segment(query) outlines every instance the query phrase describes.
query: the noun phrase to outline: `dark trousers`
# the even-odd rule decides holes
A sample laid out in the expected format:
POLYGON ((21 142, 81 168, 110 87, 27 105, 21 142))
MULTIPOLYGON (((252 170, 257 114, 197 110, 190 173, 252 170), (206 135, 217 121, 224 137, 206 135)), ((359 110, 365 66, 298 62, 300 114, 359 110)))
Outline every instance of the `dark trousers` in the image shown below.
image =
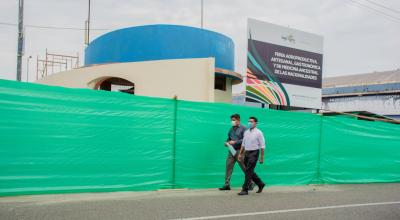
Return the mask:
POLYGON ((258 161, 259 155, 259 150, 255 150, 253 151, 246 151, 245 154, 244 163, 246 168, 245 169, 245 180, 243 185, 242 188, 243 191, 247 191, 249 190, 249 186, 252 180, 255 184, 259 186, 264 184, 262 181, 254 171, 255 168, 258 161))

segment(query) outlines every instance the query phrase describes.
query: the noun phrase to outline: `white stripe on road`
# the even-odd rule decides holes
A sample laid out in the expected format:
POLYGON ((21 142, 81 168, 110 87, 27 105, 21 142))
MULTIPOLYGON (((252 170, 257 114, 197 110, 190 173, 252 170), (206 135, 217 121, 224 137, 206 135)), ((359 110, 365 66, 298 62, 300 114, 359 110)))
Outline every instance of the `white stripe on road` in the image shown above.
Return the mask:
POLYGON ((305 208, 295 209, 275 210, 271 211, 255 212, 246 213, 234 214, 219 215, 209 216, 196 217, 186 218, 180 218, 174 220, 195 220, 214 219, 227 218, 234 217, 251 216, 260 215, 264 215, 282 213, 296 212, 309 211, 321 210, 332 209, 344 208, 359 207, 374 206, 387 205, 400 204, 400 201, 394 201, 392 202, 368 203, 358 204, 351 204, 341 205, 329 206, 317 207, 305 208))

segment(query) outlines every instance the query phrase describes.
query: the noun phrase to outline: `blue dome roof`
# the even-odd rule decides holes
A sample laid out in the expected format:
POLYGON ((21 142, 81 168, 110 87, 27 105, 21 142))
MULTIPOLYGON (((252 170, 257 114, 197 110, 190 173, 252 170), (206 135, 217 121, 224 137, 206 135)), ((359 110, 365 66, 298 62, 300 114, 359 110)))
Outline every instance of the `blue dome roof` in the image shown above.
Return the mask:
POLYGON ((85 51, 85 65, 119 62, 128 62, 171 59, 198 58, 214 57, 216 61, 216 67, 233 71, 234 67, 234 43, 229 37, 215 32, 203 29, 192 27, 176 25, 147 25, 120 29, 103 35, 92 41, 85 51))

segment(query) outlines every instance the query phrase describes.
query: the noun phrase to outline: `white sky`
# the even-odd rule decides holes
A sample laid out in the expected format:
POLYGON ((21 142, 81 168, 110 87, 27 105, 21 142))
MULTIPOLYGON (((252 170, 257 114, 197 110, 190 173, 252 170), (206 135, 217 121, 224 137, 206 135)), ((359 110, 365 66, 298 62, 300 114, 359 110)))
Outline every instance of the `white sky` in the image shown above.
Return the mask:
MULTIPOLYGON (((324 76, 330 76, 361 73, 400 68, 400 14, 377 6, 366 0, 205 0, 204 28, 223 33, 235 41, 235 63, 237 72, 244 73, 246 62, 246 22, 249 17, 314 33, 324 36, 324 76), (390 18, 370 9, 357 5, 354 1, 380 10, 385 13, 399 18, 390 18)), ((92 28, 108 28, 113 29, 131 26, 162 23, 195 26, 200 26, 200 0, 103 0, 92 0, 92 28)), ((33 80, 36 73, 36 55, 43 56, 46 48, 53 53, 74 55, 78 52, 83 57, 84 43, 84 32, 77 30, 63 30, 41 29, 27 27, 24 63, 23 68, 23 80, 26 80, 26 60, 29 55, 34 56, 30 63, 29 78, 33 80)), ((25 25, 55 26, 64 27, 76 27, 83 28, 87 13, 87 0, 25 0, 25 25)), ((14 80, 16 73, 17 26, 0 25, 0 78, 14 80)), ((17 23, 18 0, 0 0, 0 22, 17 23)), ((372 0, 375 2, 400 11, 400 0, 372 0)), ((92 31, 92 38, 105 33, 109 31, 92 31)))

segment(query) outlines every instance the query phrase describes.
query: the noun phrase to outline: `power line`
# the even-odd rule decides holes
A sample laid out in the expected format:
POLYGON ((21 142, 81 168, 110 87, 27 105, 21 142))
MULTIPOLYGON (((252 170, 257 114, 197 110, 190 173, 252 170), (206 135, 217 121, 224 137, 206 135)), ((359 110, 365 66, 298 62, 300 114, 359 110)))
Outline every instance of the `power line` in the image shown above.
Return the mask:
POLYGON ((364 0, 370 3, 380 7, 383 8, 384 8, 393 12, 396 13, 400 14, 400 11, 389 7, 379 3, 375 2, 371 0, 364 0))
POLYGON ((349 0, 349 1, 354 3, 363 8, 374 11, 374 12, 384 16, 385 17, 390 19, 390 20, 395 22, 400 23, 400 18, 398 17, 396 17, 381 11, 367 5, 366 5, 354 0, 349 0))
MULTIPOLYGON (((65 30, 77 30, 82 31, 80 30, 85 30, 85 28, 71 27, 67 27, 51 26, 46 26, 30 25, 26 25, 26 27, 31 28, 44 29, 48 29, 65 30)), ((111 30, 113 29, 107 28, 91 28, 91 30, 111 30)))
POLYGON ((11 26, 17 26, 17 24, 13 23, 0 22, 0 25, 11 26))
POLYGON ((363 4, 358 1, 354 0, 350 0, 350 1, 355 3, 365 8, 367 8, 376 12, 380 14, 394 19, 400 21, 400 18, 386 13, 382 11, 367 5, 363 4))
MULTIPOLYGON (((43 29, 47 29, 64 30, 75 30, 80 31, 85 30, 85 28, 73 27, 68 27, 54 26, 50 26, 32 25, 25 25, 25 27, 30 28, 43 29)), ((11 26, 17 26, 17 24, 15 23, 0 22, 0 25, 11 26)), ((113 28, 91 28, 91 30, 97 30, 101 31, 108 30, 113 30, 113 28)))

